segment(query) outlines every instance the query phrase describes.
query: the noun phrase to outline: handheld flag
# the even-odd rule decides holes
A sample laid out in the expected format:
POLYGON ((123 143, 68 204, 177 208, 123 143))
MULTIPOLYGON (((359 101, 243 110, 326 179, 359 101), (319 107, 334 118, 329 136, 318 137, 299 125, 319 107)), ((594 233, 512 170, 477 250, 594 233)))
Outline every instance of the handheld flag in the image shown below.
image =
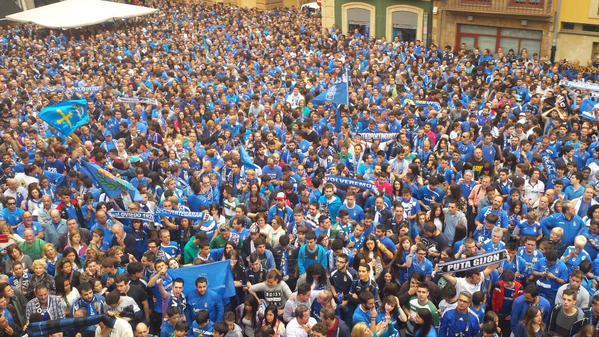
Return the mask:
POLYGON ((122 197, 122 192, 128 192, 135 201, 143 201, 144 199, 136 188, 129 182, 115 176, 111 173, 95 164, 84 161, 82 163, 82 167, 88 171, 87 175, 101 187, 108 196, 115 199, 122 197))
POLYGON ((247 152, 247 151, 243 145, 241 145, 239 150, 241 162, 246 170, 252 170, 256 171, 256 175, 261 176, 262 169, 261 169, 259 165, 255 164, 254 162, 247 152))
POLYGON ((82 126, 89 123, 89 118, 87 104, 87 100, 74 100, 70 101, 67 101, 54 105, 46 107, 39 113, 38 117, 53 127, 66 137, 69 136, 82 126))
POLYGON ((348 79, 345 75, 341 82, 336 83, 313 99, 313 103, 320 104, 333 103, 337 105, 342 105, 340 104, 349 105, 349 92, 348 79))
POLYGON ((196 279, 201 276, 207 277, 209 288, 216 292, 224 299, 230 298, 236 294, 235 290, 234 279, 230 266, 230 262, 226 260, 213 263, 204 264, 195 266, 176 269, 169 269, 168 272, 173 279, 180 278, 184 280, 184 294, 189 297, 191 295, 196 291, 196 279))
POLYGON ((596 102, 590 99, 585 99, 581 104, 579 109, 580 111, 580 116, 592 122, 596 122, 596 115, 595 110, 599 109, 599 103, 596 102))

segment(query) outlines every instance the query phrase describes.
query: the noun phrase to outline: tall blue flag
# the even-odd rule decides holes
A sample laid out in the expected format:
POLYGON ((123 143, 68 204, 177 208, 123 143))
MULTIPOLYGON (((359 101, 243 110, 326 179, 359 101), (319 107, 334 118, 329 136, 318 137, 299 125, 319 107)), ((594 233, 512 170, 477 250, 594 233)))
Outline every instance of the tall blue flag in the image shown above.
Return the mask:
POLYGON ((82 161, 81 163, 82 167, 88 171, 87 174, 90 178, 98 184, 110 198, 121 198, 123 192, 127 192, 130 194, 134 201, 143 201, 144 199, 136 188, 129 182, 123 179, 117 177, 108 171, 93 163, 82 161))
POLYGON ((44 108, 38 115, 40 119, 41 119, 57 130, 66 137, 69 136, 82 126, 89 123, 88 109, 86 100, 72 100, 63 102, 44 108))
POLYGON ((337 105, 343 104, 348 105, 349 103, 349 89, 348 84, 347 77, 343 77, 345 78, 340 82, 336 83, 313 99, 313 103, 318 104, 333 103, 337 105))
POLYGON ((168 272, 173 279, 180 278, 184 280, 184 292, 187 297, 192 296, 196 290, 195 282, 198 277, 203 276, 208 280, 209 288, 219 294, 224 300, 236 295, 233 275, 231 270, 229 260, 205 264, 189 267, 185 267, 177 269, 169 269, 168 272))

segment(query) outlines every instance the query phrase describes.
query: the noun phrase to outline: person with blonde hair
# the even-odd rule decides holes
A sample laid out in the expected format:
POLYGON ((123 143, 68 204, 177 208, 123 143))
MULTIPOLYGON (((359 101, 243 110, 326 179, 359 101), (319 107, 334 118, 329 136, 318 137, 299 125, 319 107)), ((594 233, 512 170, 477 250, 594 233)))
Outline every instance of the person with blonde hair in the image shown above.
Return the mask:
POLYGON ((351 333, 351 337, 388 337, 394 335, 397 331, 393 326, 386 321, 383 321, 375 326, 375 331, 371 331, 371 329, 364 323, 359 323, 355 325, 352 329, 351 333))
POLYGON ((573 246, 569 246, 562 255, 562 259, 568 268, 569 271, 572 272, 578 270, 581 263, 587 260, 592 262, 593 260, 590 256, 588 252, 584 249, 588 241, 586 237, 582 235, 579 235, 575 237, 573 246))
POLYGON ((38 259, 32 262, 32 268, 33 272, 28 286, 26 296, 29 300, 35 296, 34 291, 38 285, 42 285, 46 287, 51 294, 55 294, 56 290, 54 278, 47 273, 47 262, 43 259, 38 259))

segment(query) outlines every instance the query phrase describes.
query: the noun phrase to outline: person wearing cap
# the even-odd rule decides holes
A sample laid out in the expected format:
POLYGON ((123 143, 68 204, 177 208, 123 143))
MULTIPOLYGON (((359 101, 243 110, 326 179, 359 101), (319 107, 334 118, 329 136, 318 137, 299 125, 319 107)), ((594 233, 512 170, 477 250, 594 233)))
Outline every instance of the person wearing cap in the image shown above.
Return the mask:
POLYGON ((286 195, 282 192, 278 192, 276 195, 275 205, 271 206, 268 212, 268 217, 267 222, 270 223, 274 220, 274 218, 278 216, 282 218, 286 224, 292 221, 293 217, 293 209, 287 205, 286 195))
POLYGON ((108 153, 112 150, 117 150, 118 145, 117 141, 113 139, 113 135, 111 131, 106 130, 103 134, 104 138, 104 140, 99 147, 103 149, 108 153))

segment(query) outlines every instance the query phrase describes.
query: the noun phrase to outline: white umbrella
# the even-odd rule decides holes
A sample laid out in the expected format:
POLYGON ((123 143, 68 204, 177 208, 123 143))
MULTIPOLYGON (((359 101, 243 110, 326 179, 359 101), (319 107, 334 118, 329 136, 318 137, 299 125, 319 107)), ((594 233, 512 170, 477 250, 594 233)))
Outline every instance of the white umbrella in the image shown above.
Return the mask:
POLYGON ((67 0, 9 15, 6 18, 10 20, 25 23, 34 23, 43 27, 68 29, 69 28, 77 28, 101 23, 118 18, 127 18, 153 14, 157 9, 108 1, 96 0, 67 0))

